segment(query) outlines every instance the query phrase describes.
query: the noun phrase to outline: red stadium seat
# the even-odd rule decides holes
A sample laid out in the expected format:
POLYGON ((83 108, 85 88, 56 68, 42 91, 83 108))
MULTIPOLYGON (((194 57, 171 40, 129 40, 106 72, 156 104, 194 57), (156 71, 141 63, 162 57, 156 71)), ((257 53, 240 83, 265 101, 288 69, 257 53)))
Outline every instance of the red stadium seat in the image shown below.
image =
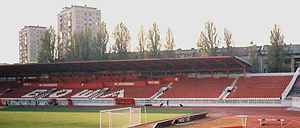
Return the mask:
POLYGON ((253 76, 255 77, 245 78, 239 78, 236 84, 237 88, 236 91, 232 91, 227 97, 228 98, 279 98, 282 96, 281 95, 288 85, 291 80, 293 76, 253 76))

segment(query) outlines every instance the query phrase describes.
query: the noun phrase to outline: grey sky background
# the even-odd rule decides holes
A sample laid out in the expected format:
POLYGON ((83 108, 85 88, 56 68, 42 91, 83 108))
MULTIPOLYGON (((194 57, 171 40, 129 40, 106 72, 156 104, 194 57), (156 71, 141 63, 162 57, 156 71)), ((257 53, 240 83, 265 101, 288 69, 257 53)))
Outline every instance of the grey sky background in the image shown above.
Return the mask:
POLYGON ((215 23, 219 37, 223 38, 223 34, 224 28, 228 28, 232 32, 233 36, 234 46, 247 46, 252 39, 256 45, 260 45, 269 44, 270 31, 274 26, 274 24, 279 24, 286 43, 300 44, 300 9, 298 1, 285 0, 250 0, 246 1, 238 0, 183 0, 179 1, 171 0, 1 0, 0 14, 1 18, 0 23, 0 63, 18 63, 19 36, 18 33, 25 25, 37 25, 49 27, 51 24, 57 31, 57 14, 61 11, 63 7, 74 5, 85 5, 97 8, 101 10, 101 20, 106 22, 110 37, 109 41, 110 45, 115 41, 111 36, 115 26, 122 21, 130 29, 131 39, 131 50, 136 50, 137 42, 137 34, 142 24, 146 32, 151 28, 153 23, 157 23, 161 33, 163 44, 165 41, 165 37, 168 27, 171 27, 175 37, 176 48, 188 49, 192 48, 196 48, 196 42, 199 38, 200 32, 204 30, 204 23, 209 20, 215 23))

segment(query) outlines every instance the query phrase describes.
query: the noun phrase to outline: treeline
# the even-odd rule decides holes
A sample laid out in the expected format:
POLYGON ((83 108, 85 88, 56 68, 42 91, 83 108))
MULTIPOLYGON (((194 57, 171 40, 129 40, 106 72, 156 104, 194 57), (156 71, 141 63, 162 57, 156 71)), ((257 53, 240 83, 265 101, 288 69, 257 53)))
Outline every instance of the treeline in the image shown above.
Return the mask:
MULTIPOLYGON (((151 28, 147 31, 145 31, 143 26, 141 26, 137 36, 138 40, 138 46, 136 46, 136 52, 130 52, 130 45, 131 37, 130 33, 128 29, 122 22, 116 26, 112 34, 114 41, 112 46, 108 46, 109 38, 109 34, 106 27, 106 23, 102 22, 100 25, 100 30, 94 38, 90 29, 87 27, 80 31, 77 31, 72 34, 71 38, 66 41, 68 42, 62 42, 61 38, 58 35, 57 36, 53 27, 48 28, 42 35, 40 39, 41 41, 41 46, 39 50, 38 59, 38 63, 50 63, 54 62, 75 61, 100 60, 115 59, 132 59, 155 58, 170 58, 177 57, 175 51, 175 42, 174 35, 170 27, 168 28, 167 33, 165 38, 161 37, 160 31, 156 23, 153 24, 151 28), (164 47, 164 50, 161 48, 164 47)), ((217 36, 216 29, 212 22, 206 22, 205 27, 205 31, 201 32, 200 38, 197 42, 197 45, 203 56, 216 56, 216 50, 220 43, 220 40, 217 36)), ((222 53, 222 55, 229 55, 231 56, 235 54, 232 48, 232 34, 228 29, 224 29, 224 43, 226 44, 227 50, 226 52, 222 53)))
POLYGON ((90 29, 87 27, 80 31, 77 31, 72 34, 71 38, 66 41, 68 42, 62 42, 61 38, 58 35, 57 36, 53 27, 48 28, 40 37, 41 42, 41 46, 39 50, 38 57, 38 63, 51 63, 55 62, 76 61, 100 60, 117 59, 132 59, 155 58, 159 58, 163 57, 166 58, 175 57, 175 49, 174 36, 171 28, 168 28, 167 35, 164 40, 164 44, 162 44, 163 40, 160 34, 160 30, 155 22, 146 34, 142 25, 138 34, 138 41, 137 52, 130 52, 130 44, 131 38, 129 30, 122 22, 116 26, 112 34, 114 41, 112 46, 108 46, 109 38, 109 34, 106 27, 106 22, 101 22, 100 29, 96 36, 93 36, 90 29), (162 45, 164 45, 166 51, 162 52, 162 45))
MULTIPOLYGON (((112 46, 108 46, 109 38, 109 34, 107 30, 105 22, 101 22, 99 31, 96 36, 92 36, 91 30, 87 27, 80 31, 74 32, 69 40, 63 43, 61 39, 58 35, 57 36, 53 27, 48 28, 40 37, 41 43, 37 59, 39 63, 47 63, 71 61, 107 60, 118 59, 133 59, 156 58, 170 58, 177 57, 175 51, 175 44, 174 35, 170 27, 168 28, 166 37, 163 39, 160 34, 160 30, 155 22, 148 31, 145 31, 143 26, 141 26, 137 36, 138 40, 138 46, 136 46, 137 52, 130 52, 130 48, 131 36, 129 30, 122 22, 116 26, 112 34, 114 40, 112 46), (163 46, 165 50, 161 50, 163 46)), ((216 27, 213 22, 207 21, 205 24, 205 29, 201 31, 200 36, 196 44, 202 56, 232 56, 236 55, 236 51, 234 51, 233 46, 232 34, 230 30, 225 28, 224 31, 224 35, 223 39, 218 36, 216 27), (217 52, 218 48, 222 42, 227 50, 223 50, 221 54, 217 52)), ((270 41, 271 44, 268 50, 268 54, 267 58, 268 64, 268 71, 273 72, 278 72, 283 71, 287 68, 284 65, 286 51, 284 49, 285 44, 283 35, 280 32, 279 26, 275 25, 273 30, 271 30, 270 41)), ((249 53, 250 59, 250 63, 252 63, 254 72, 258 71, 258 64, 257 51, 253 42, 250 42, 251 47, 249 53)))

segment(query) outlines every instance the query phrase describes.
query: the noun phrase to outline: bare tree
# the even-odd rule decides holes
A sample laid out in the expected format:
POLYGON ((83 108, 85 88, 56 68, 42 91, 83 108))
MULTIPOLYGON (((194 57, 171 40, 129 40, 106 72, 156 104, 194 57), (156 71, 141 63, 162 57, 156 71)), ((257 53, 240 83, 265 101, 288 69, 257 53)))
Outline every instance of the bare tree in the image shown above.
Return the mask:
POLYGON ((285 71, 287 67, 284 62, 285 60, 285 56, 286 52, 284 50, 284 46, 286 45, 284 41, 284 37, 281 33, 280 30, 279 25, 275 24, 273 30, 271 30, 270 41, 271 45, 268 48, 267 60, 268 62, 267 69, 268 67, 268 72, 280 72, 285 71))
POLYGON ((197 42, 198 49, 201 51, 203 57, 204 56, 216 56, 217 54, 216 50, 219 45, 219 42, 218 37, 216 31, 216 29, 213 23, 214 22, 209 21, 205 23, 205 31, 201 31, 200 37, 198 41, 197 42))
POLYGON ((91 48, 94 49, 92 54, 94 57, 92 58, 98 60, 102 59, 106 59, 106 55, 105 54, 107 50, 106 47, 107 49, 107 44, 109 40, 109 36, 108 32, 106 28, 106 24, 103 20, 100 25, 100 28, 97 34, 97 36, 94 42, 94 47, 91 48))
POLYGON ((138 34, 138 38, 139 44, 137 48, 139 53, 139 55, 138 55, 140 59, 145 58, 145 47, 146 39, 144 29, 143 25, 142 27, 141 25, 140 30, 138 34))
POLYGON ((148 57, 153 58, 159 58, 160 56, 161 42, 160 44, 161 39, 159 30, 156 23, 154 23, 152 28, 150 30, 149 28, 148 37, 149 43, 147 47, 149 51, 149 53, 148 57))
POLYGON ((166 56, 170 58, 171 57, 175 57, 175 53, 174 48, 175 50, 174 38, 173 34, 170 27, 169 26, 167 33, 166 40, 166 44, 164 45, 167 51, 166 52, 166 56))
POLYGON ((91 31, 89 28, 90 27, 85 27, 84 29, 79 31, 75 31, 71 37, 70 41, 70 45, 67 46, 67 48, 66 57, 65 57, 67 61, 78 61, 76 60, 82 61, 91 60, 91 45, 93 41, 93 39, 91 31))
MULTIPOLYGON (((57 61, 58 60, 58 56, 57 55, 58 51, 56 51, 61 49, 56 49, 56 46, 59 42, 60 40, 61 39, 56 36, 54 28, 51 25, 50 28, 49 28, 41 35, 40 40, 41 42, 40 47, 38 51, 38 55, 37 59, 38 63, 52 63, 57 61)), ((59 48, 58 45, 57 48, 59 48)))
POLYGON ((226 47, 226 52, 222 55, 233 56, 235 55, 235 52, 233 48, 232 34, 226 27, 224 30, 224 39, 226 47))
POLYGON ((115 40, 115 42, 112 47, 113 52, 117 55, 116 58, 117 59, 126 59, 127 57, 127 55, 129 51, 130 40, 131 40, 129 31, 127 27, 121 22, 121 23, 116 26, 114 31, 113 33, 113 37, 115 40))

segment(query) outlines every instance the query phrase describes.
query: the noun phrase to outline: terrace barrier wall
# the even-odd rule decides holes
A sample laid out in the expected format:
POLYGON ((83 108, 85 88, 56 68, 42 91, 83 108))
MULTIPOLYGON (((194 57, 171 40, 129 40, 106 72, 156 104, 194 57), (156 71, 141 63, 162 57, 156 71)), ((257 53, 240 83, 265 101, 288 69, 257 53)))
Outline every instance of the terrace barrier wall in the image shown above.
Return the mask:
MULTIPOLYGON (((193 99, 194 98, 186 99, 169 99, 169 103, 167 105, 167 100, 165 99, 150 100, 149 98, 133 98, 135 99, 129 101, 132 106, 133 101, 135 106, 143 106, 145 105, 160 106, 161 103, 163 103, 162 107, 167 106, 180 106, 235 106, 259 106, 264 107, 262 106, 271 107, 287 107, 292 105, 292 103, 285 103, 285 101, 281 101, 280 99, 244 99, 226 100, 202 99, 197 98, 193 99)), ((116 100, 113 98, 101 98, 97 99, 79 98, 56 98, 58 105, 65 106, 69 105, 78 106, 116 106, 117 104, 116 100), (71 99, 72 103, 69 103, 71 99)), ((23 105, 49 105, 48 102, 49 99, 51 100, 54 98, 44 98, 39 99, 31 98, 2 98, 2 105, 6 105, 7 102, 9 106, 10 105, 20 105, 20 103, 23 105)), ((295 103, 294 101, 294 105, 295 107, 295 103)), ((118 104, 121 105, 123 104, 118 104)))
POLYGON ((206 118, 208 113, 196 113, 198 114, 194 114, 180 117, 172 119, 159 122, 155 124, 153 128, 161 128, 171 126, 177 124, 190 122, 192 121, 206 118))
POLYGON ((234 99, 228 100, 208 99, 202 98, 204 99, 198 98, 181 98, 175 99, 159 98, 156 100, 152 100, 150 101, 146 99, 139 98, 135 98, 135 102, 136 106, 142 106, 146 104, 150 104, 153 106, 160 106, 161 103, 163 103, 163 106, 168 106, 167 103, 168 100, 169 102, 169 106, 181 106, 179 105, 186 106, 276 106, 280 107, 285 106, 290 106, 290 104, 283 104, 281 100, 279 98, 277 99, 238 99, 232 100, 234 99))

